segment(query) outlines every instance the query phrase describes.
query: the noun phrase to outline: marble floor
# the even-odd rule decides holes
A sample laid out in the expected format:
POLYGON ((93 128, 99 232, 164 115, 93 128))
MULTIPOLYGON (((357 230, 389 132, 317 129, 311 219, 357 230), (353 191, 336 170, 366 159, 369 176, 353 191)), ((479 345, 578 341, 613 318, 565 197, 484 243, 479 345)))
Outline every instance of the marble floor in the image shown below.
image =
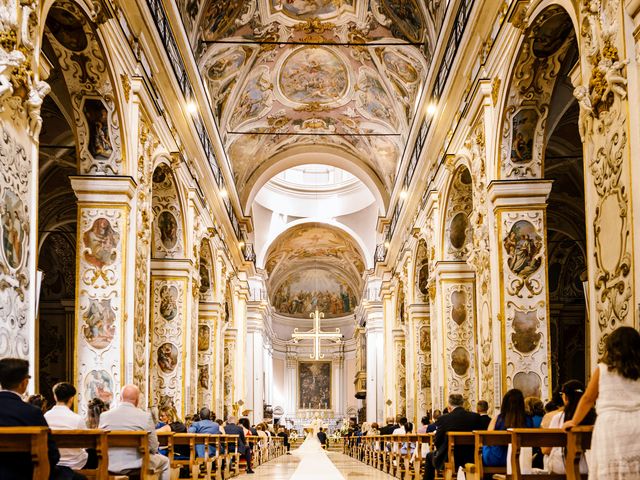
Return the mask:
MULTIPOLYGON (((384 480, 393 478, 393 477, 366 465, 344 454, 335 452, 328 452, 329 459, 333 462, 346 480, 356 479, 379 480, 384 480)), ((255 474, 251 475, 244 474, 235 478, 242 479, 249 479, 256 480, 260 479, 279 480, 288 480, 294 473, 300 460, 296 457, 292 455, 285 455, 278 458, 256 468, 255 474)))

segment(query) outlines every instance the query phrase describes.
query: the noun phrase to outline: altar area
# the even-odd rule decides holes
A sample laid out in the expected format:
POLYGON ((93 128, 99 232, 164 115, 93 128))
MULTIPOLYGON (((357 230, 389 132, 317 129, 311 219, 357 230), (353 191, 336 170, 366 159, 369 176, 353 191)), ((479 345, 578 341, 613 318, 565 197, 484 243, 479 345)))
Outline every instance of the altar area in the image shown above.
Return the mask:
POLYGON ((283 420, 286 426, 291 430, 295 430, 299 436, 304 437, 308 433, 316 432, 322 427, 329 435, 342 427, 343 415, 337 416, 335 412, 331 410, 317 409, 307 409, 305 410, 299 410, 296 415, 285 416, 283 420))

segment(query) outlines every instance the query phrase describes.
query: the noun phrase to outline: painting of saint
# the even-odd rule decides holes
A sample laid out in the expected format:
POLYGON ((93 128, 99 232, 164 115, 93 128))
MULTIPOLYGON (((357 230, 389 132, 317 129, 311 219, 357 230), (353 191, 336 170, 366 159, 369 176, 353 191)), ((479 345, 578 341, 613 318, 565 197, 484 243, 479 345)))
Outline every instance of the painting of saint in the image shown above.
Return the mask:
POLYGON ((202 258, 199 268, 200 281, 199 292, 204 295, 208 292, 211 287, 211 283, 209 269, 206 261, 202 258))
POLYGON ((382 0, 381 5, 384 13, 392 22, 394 26, 411 42, 421 42, 424 29, 423 19, 421 13, 421 9, 418 0, 382 0))
POLYGON ((419 344, 421 353, 426 353, 430 352, 430 333, 428 328, 423 326, 420 330, 419 344))
POLYGON ((207 351, 210 346, 210 330, 209 326, 205 325, 199 325, 198 330, 198 351, 207 351))
POLYGON ((111 299, 90 299, 88 307, 82 316, 83 320, 82 333, 89 344, 96 349, 103 349, 110 345, 115 335, 116 327, 115 328, 116 315, 111 304, 111 299))
POLYGON ((161 212, 158 218, 158 228, 160 235, 160 239, 162 244, 166 249, 170 249, 174 248, 177 242, 178 226, 176 217, 170 212, 166 210, 161 212))
POLYGON ((418 282, 418 286, 420 293, 426 296, 428 292, 429 268, 427 260, 419 267, 418 282))
POLYGON ((24 254, 26 234, 26 226, 23 220, 24 209, 22 200, 11 190, 6 190, 3 200, 3 205, 0 206, 0 212, 2 227, 2 244, 4 257, 7 263, 11 268, 15 269, 19 268, 22 264, 24 254))
POLYGON ((207 365, 202 365, 198 366, 198 384, 200 388, 207 389, 209 388, 209 366, 207 365))
POLYGON ((107 109, 101 100, 93 99, 85 100, 84 109, 84 114, 88 125, 89 133, 89 151, 93 158, 97 160, 108 160, 111 156, 113 152, 113 148, 110 136, 109 127, 109 114, 107 109))
POLYGON ((461 325, 466 320, 467 314, 466 308, 467 298, 466 292, 463 290, 453 292, 451 296, 451 317, 457 325, 461 325))
POLYGON ((542 339, 542 333, 537 331, 538 323, 537 315, 535 310, 526 312, 516 309, 514 313, 513 324, 514 333, 512 333, 511 338, 514 348, 521 353, 530 353, 536 349, 542 339))
POLYGON ((64 47, 75 52, 80 52, 86 49, 88 45, 88 41, 83 29, 82 23, 70 12, 62 8, 54 7, 49 12, 47 19, 47 25, 52 34, 59 43, 64 47))
POLYGON ((525 279, 539 269, 543 259, 539 256, 542 246, 542 240, 540 236, 536 231, 534 226, 528 220, 522 220, 515 222, 504 241, 504 247, 508 256, 507 263, 512 272, 525 279))
POLYGON ((99 268, 113 264, 117 257, 117 249, 120 238, 120 234, 116 232, 107 218, 99 217, 93 223, 90 229, 83 234, 83 240, 84 244, 83 253, 85 260, 90 264, 99 268))
POLYGON ((159 294, 160 298, 160 305, 159 310, 161 315, 165 320, 169 321, 173 320, 176 316, 178 312, 177 300, 178 296, 178 289, 174 286, 167 286, 165 285, 161 287, 159 294))
POLYGON ((269 108, 270 94, 272 86, 264 72, 259 72, 255 76, 249 79, 241 95, 233 113, 233 125, 236 126, 248 120, 261 116, 263 112, 269 108))
POLYGON ((157 361, 158 365, 162 372, 167 373, 171 373, 176 368, 178 361, 178 350, 176 346, 170 343, 164 343, 158 348, 157 353, 157 361))
POLYGON ((458 250, 463 248, 466 242, 467 236, 467 231, 469 226, 468 217, 467 213, 460 212, 455 215, 451 221, 450 226, 449 236, 450 242, 453 247, 458 250))
POLYGON ((359 109, 363 110, 366 117, 381 121, 395 127, 397 123, 397 118, 392 104, 384 88, 378 79, 364 70, 360 75, 358 83, 358 90, 357 105, 359 109))
POLYGON ((284 62, 280 76, 280 87, 285 97, 294 102, 303 103, 327 103, 339 100, 345 95, 348 87, 348 75, 346 66, 335 54, 326 48, 318 47, 304 47, 291 54, 284 62))
POLYGON ((538 120, 538 115, 535 109, 529 108, 520 110, 513 118, 512 123, 512 134, 511 157, 511 161, 515 163, 527 163, 531 161, 533 157, 533 143, 538 120))
POLYGON ((331 362, 299 362, 298 367, 298 386, 299 390, 298 401, 298 409, 331 409, 331 362))
POLYGON ((98 398, 106 403, 110 403, 113 399, 113 380, 107 371, 103 370, 91 370, 85 379, 85 396, 87 400, 98 398))
POLYGON ((383 54, 383 60, 385 65, 389 72, 393 73, 405 82, 410 84, 416 82, 419 78, 418 72, 416 70, 409 62, 393 51, 388 51, 383 54))
POLYGON ((466 374, 470 366, 470 356, 468 352, 462 347, 457 347, 452 351, 451 358, 451 365, 453 369, 456 374, 462 376, 466 374))

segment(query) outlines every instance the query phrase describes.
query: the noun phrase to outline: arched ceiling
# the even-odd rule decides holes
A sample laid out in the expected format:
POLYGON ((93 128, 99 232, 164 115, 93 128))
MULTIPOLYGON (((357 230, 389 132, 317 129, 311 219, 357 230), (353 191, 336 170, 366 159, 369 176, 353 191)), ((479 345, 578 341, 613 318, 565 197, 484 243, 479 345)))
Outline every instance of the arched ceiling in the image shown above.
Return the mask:
POLYGON ((380 184, 390 191, 393 187, 399 160, 406 142, 446 6, 445 1, 399 0, 211 0, 203 2, 179 0, 178 5, 205 84, 232 166, 237 187, 242 198, 246 180, 268 160, 294 146, 308 145, 311 150, 320 145, 332 145, 363 161, 379 176, 380 184))
POLYGON ((344 316, 352 313, 359 301, 363 286, 363 276, 365 265, 363 254, 355 240, 339 228, 330 225, 318 223, 307 223, 292 227, 276 238, 267 252, 265 266, 268 276, 267 286, 272 304, 279 314, 292 317, 307 318, 317 305, 327 318, 344 316))

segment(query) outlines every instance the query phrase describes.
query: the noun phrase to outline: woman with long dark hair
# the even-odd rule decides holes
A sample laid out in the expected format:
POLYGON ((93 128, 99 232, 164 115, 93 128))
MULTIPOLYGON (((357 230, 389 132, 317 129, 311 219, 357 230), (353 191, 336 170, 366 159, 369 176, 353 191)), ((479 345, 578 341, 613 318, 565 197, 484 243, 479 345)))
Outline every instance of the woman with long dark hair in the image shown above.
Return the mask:
POLYGON ((605 354, 593 374, 572 418, 564 423, 563 428, 568 429, 581 424, 588 416, 597 401, 596 411, 598 416, 595 423, 591 446, 592 454, 589 465, 589 478, 601 480, 620 480, 640 477, 640 333, 632 327, 620 327, 609 335, 605 341, 605 354))
MULTIPOLYGON (((505 394, 503 398, 499 415, 493 418, 489 426, 488 430, 506 430, 510 428, 533 428, 533 423, 530 417, 526 416, 524 397, 521 391, 517 389, 511 389, 505 394)), ((507 461, 507 447, 503 446, 485 446, 483 449, 483 463, 487 466, 505 466, 507 461)))
MULTIPOLYGON (((555 416, 550 423, 549 428, 560 428, 564 422, 573 419, 579 402, 583 395, 585 390, 584 384, 577 380, 569 380, 562 385, 561 392, 564 407, 562 411, 555 416)), ((548 465, 551 473, 565 474, 565 451, 561 446, 548 449, 543 449, 543 453, 548 454, 548 465)), ((583 419, 582 424, 591 425, 595 422, 595 411, 591 410, 587 416, 583 419)), ((580 469, 581 473, 586 474, 588 470, 586 460, 583 456, 580 465, 580 469)))

